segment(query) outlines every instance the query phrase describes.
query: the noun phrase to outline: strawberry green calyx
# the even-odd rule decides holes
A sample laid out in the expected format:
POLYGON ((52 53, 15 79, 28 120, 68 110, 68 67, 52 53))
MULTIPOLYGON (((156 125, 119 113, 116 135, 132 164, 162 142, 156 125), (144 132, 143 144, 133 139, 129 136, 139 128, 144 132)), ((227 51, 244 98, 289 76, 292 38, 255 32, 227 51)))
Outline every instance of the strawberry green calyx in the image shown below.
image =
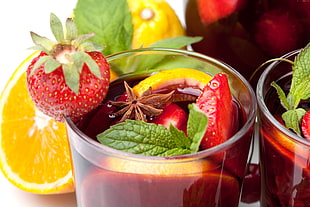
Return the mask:
POLYGON ((43 63, 45 73, 50 73, 56 70, 57 68, 62 67, 62 68, 66 83, 71 90, 78 95, 79 90, 80 80, 80 74, 84 64, 87 64, 90 70, 96 77, 101 78, 100 70, 97 63, 91 57, 87 52, 94 51, 101 52, 104 48, 103 46, 97 45, 88 40, 94 37, 94 33, 91 33, 82 35, 78 35, 78 31, 76 26, 72 18, 68 18, 66 21, 65 28, 64 29, 61 22, 57 16, 53 12, 50 16, 50 25, 51 29, 56 41, 53 41, 45 37, 43 37, 33 32, 30 32, 32 39, 36 46, 30 48, 45 52, 47 55, 40 58, 36 63, 31 72, 31 76, 43 63))

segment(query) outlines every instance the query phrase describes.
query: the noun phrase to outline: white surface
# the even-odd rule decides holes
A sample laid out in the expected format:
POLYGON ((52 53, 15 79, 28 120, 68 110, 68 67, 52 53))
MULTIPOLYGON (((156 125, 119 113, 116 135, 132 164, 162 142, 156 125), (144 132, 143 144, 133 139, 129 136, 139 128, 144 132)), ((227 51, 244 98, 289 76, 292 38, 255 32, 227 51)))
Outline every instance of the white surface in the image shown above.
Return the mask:
MULTIPOLYGON (((0 90, 1 92, 12 73, 25 58, 33 52, 26 49, 33 46, 29 32, 33 31, 44 36, 52 38, 52 35, 49 28, 49 17, 51 12, 55 13, 62 21, 66 19, 71 14, 77 0, 55 0, 51 1, 29 0, 26 1, 15 0, 3 1, 0 4, 0 37, 1 41, 0 56, 0 90)), ((75 196, 74 194, 58 195, 36 195, 21 191, 6 180, 2 173, 0 171, 0 199, 2 204, 6 204, 11 207, 76 207, 75 196)), ((180 0, 168 0, 175 9, 178 15, 183 15, 183 10, 184 2, 180 0)), ((184 24, 184 18, 180 19, 184 24)), ((259 205, 250 205, 254 207, 259 205)), ((250 206, 248 205, 240 205, 243 206, 250 206)))

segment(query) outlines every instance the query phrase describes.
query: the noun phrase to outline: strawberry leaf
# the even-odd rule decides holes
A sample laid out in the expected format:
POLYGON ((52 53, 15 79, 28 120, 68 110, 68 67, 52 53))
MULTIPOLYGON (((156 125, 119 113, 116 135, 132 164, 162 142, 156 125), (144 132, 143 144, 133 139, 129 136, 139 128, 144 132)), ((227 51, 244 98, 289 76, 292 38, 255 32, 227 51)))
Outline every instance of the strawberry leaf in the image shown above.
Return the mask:
POLYGON ((80 76, 79 72, 75 64, 65 64, 61 67, 63 67, 63 70, 65 81, 69 88, 76 94, 78 94, 79 90, 79 86, 80 76))
POLYGON ((64 36, 63 27, 61 21, 59 19, 55 14, 51 13, 50 18, 50 27, 55 38, 58 42, 63 42, 64 40, 64 36))
MULTIPOLYGON (((54 59, 50 58, 45 62, 44 72, 45 71, 46 73, 50 73, 54 71, 59 67, 61 66, 61 63, 60 63, 54 59)), ((49 57, 48 55, 47 57, 49 57)))
POLYGON ((66 23, 66 40, 73 40, 77 38, 78 36, 78 31, 76 26, 75 23, 74 23, 72 18, 67 18, 66 23))

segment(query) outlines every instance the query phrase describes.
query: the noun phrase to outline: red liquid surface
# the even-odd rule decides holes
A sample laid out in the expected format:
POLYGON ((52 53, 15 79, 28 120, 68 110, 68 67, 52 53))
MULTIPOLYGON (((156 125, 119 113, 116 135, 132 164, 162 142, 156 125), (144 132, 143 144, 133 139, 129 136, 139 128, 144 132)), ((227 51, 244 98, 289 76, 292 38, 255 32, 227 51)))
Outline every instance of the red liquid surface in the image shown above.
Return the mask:
MULTIPOLYGON (((262 122, 262 127, 260 128, 261 138, 261 147, 260 158, 262 167, 261 174, 263 182, 262 183, 262 189, 261 206, 265 207, 292 206, 297 207, 301 206, 305 207, 310 206, 310 151, 309 144, 306 146, 293 141, 286 136, 282 134, 266 120, 263 117, 262 122)), ((270 91, 266 98, 266 103, 270 111, 274 114, 281 114, 283 111, 274 90, 270 91)), ((290 76, 280 82, 287 90, 289 87, 289 80, 292 78, 290 76)), ((308 101, 301 103, 305 106, 310 106, 308 101)))
MULTIPOLYGON (((233 146, 207 157, 176 165, 158 164, 151 165, 147 163, 124 160, 123 158, 119 158, 104 156, 102 159, 97 157, 102 164, 99 168, 88 158, 83 156, 74 149, 72 150, 75 166, 74 166, 76 173, 75 177, 78 201, 80 206, 87 207, 119 207, 123 206, 130 207, 205 207, 213 206, 224 207, 231 207, 238 206, 243 177, 245 173, 245 169, 248 155, 248 151, 251 140, 251 130, 238 141, 233 146)), ((87 131, 89 136, 95 139, 94 134, 98 133, 98 125, 88 125, 100 110, 98 109, 85 118, 78 126, 83 132, 87 131)), ((111 85, 110 93, 106 98, 113 99, 124 92, 122 81, 111 85)), ((240 127, 244 122, 244 114, 239 106, 240 112, 239 117, 240 127)), ((127 80, 130 85, 134 85, 136 78, 127 80)), ((191 90, 190 94, 194 94, 196 90, 191 90)))
MULTIPOLYGON (((202 36, 203 40, 191 46, 194 50, 219 59, 231 65, 245 77, 248 79, 259 65, 270 58, 279 57, 290 51, 304 47, 310 40, 310 1, 286 0, 240 0, 245 3, 239 9, 228 16, 210 24, 203 24, 198 12, 197 0, 189 0, 186 9, 186 21, 187 35, 192 36, 202 36), (266 13, 271 13, 275 22, 267 21, 270 25, 264 24, 264 29, 259 29, 258 23, 266 13), (268 38, 280 30, 284 32, 275 35, 275 37, 270 37, 270 43, 267 44, 268 38), (294 27, 286 29, 286 22, 294 27), (290 35, 284 36, 290 32, 292 32, 290 35), (283 26, 279 27, 280 21, 283 26)), ((259 76, 259 72, 251 82, 254 87, 259 76)))

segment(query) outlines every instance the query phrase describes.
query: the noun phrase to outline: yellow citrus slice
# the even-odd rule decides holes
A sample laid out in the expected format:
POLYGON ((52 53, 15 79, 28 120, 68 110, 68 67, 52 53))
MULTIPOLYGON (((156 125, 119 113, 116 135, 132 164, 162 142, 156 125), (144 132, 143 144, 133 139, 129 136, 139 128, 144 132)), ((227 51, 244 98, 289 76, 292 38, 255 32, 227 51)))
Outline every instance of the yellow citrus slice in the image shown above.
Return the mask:
POLYGON ((176 68, 174 69, 161 71, 150 76, 138 83, 133 89, 137 96, 141 96, 146 90, 148 90, 151 86, 152 90, 159 90, 163 88, 167 88, 174 85, 181 85, 185 86, 198 88, 202 90, 207 83, 211 80, 212 76, 204 72, 195 69, 183 68, 176 68))
POLYGON ((184 29, 178 17, 174 11, 170 6, 165 0, 127 0, 132 16, 133 26, 134 24, 134 30, 132 44, 132 48, 148 47, 151 44, 159 40, 167 38, 171 38, 177 36, 181 36, 185 34, 184 29))
POLYGON ((49 194, 70 192, 74 191, 70 152, 64 123, 59 123, 41 113, 34 105, 28 93, 26 83, 26 70, 32 59, 38 53, 34 53, 27 58, 16 70, 6 85, 0 97, 0 111, 1 115, 0 122, 0 166, 3 173, 8 180, 21 189, 33 193, 49 194))

